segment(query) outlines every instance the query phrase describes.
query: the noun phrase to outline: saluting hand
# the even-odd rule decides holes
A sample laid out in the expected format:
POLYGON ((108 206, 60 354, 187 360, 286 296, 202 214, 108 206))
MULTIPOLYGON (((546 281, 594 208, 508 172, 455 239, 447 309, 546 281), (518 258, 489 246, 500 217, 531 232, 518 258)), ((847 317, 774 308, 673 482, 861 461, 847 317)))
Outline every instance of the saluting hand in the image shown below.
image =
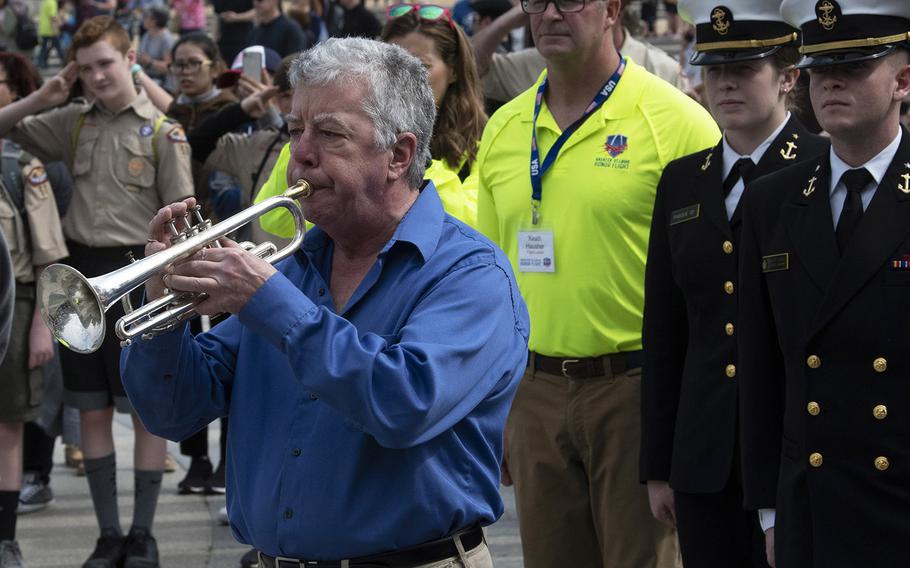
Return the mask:
POLYGON ((78 64, 75 62, 70 62, 59 72, 55 76, 44 83, 36 93, 36 95, 44 108, 49 108, 61 105, 67 101, 73 86, 78 78, 78 64))

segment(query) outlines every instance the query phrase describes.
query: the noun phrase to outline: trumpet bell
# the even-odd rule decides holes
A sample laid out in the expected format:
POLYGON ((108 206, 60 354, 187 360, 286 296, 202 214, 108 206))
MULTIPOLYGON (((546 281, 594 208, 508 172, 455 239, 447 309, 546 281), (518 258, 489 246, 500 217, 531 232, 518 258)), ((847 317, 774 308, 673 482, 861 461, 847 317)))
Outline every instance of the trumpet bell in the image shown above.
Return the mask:
POLYGON ((106 326, 103 303, 87 278, 74 268, 59 263, 46 267, 39 279, 37 287, 38 301, 42 317, 54 336, 67 348, 79 353, 91 353, 100 348, 106 334, 106 326))

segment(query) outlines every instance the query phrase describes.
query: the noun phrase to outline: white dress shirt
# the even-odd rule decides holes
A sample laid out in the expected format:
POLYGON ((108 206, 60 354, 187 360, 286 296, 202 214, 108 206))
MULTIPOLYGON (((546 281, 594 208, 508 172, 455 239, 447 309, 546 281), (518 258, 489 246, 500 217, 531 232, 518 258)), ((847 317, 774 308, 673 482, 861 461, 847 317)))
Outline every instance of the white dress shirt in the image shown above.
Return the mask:
MULTIPOLYGON (((772 143, 783 130, 790 118, 790 113, 788 112, 784 120, 767 139, 760 144, 751 154, 741 155, 732 148, 724 135, 723 140, 723 179, 726 180, 737 161, 742 158, 748 158, 752 160, 753 164, 757 165, 772 143)), ((725 203, 728 220, 731 219, 742 196, 744 189, 744 180, 741 178, 733 187, 725 199, 725 203)))

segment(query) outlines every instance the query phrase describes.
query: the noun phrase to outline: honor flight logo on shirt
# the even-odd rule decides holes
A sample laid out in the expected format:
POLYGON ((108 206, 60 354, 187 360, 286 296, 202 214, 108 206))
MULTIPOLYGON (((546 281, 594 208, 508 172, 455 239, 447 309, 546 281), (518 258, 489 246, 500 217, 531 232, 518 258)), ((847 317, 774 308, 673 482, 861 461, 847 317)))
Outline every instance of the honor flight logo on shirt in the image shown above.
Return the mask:
POLYGON ((607 136, 603 149, 607 153, 609 157, 598 156, 595 160, 595 167, 608 167, 618 169, 629 169, 630 160, 624 159, 618 159, 628 148, 628 137, 620 134, 616 134, 607 136))

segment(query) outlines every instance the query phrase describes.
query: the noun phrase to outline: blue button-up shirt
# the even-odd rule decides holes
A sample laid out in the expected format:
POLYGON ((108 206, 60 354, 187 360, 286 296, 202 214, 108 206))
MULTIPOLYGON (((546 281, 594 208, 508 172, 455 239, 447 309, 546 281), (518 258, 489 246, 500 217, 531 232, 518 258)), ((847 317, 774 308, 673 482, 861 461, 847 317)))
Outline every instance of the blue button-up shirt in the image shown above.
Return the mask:
POLYGON ((328 293, 334 242, 317 227, 309 232, 301 249, 284 261, 239 313, 194 339, 187 328, 134 344, 122 353, 121 369, 126 392, 148 430, 171 440, 183 440, 221 415, 230 415, 227 475, 227 504, 234 537, 270 555, 319 560, 336 560, 403 548, 439 538, 475 524, 490 525, 504 510, 498 490, 504 423, 526 363, 529 318, 507 258, 492 242, 445 212, 431 184, 420 195, 340 314, 328 293))

